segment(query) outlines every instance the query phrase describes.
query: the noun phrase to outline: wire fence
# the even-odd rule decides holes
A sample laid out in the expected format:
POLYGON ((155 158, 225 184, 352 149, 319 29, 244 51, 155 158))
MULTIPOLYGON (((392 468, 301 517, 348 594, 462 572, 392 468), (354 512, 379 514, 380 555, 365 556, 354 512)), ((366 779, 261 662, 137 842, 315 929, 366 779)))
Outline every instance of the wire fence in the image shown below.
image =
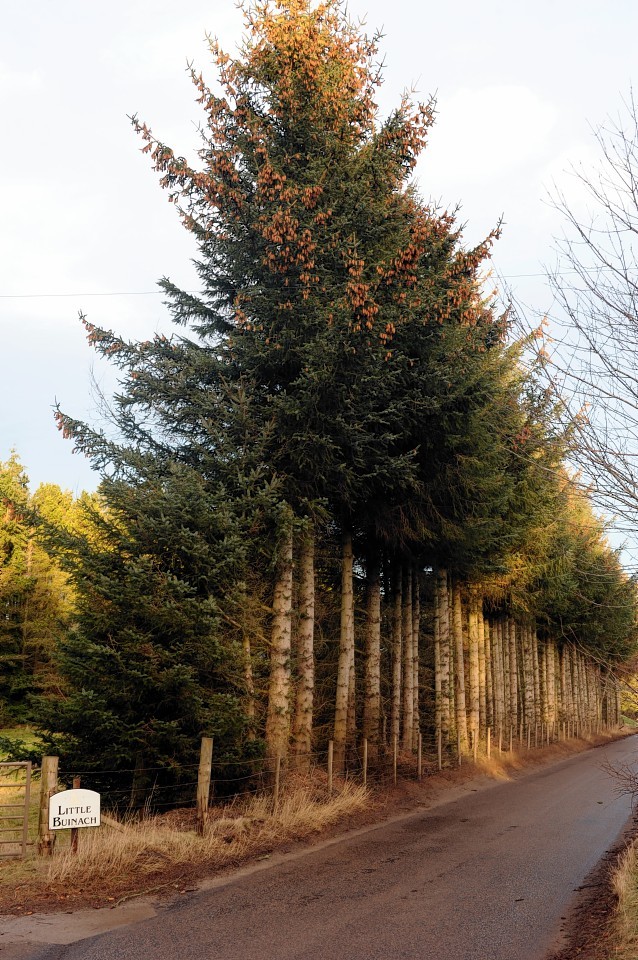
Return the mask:
MULTIPOLYGON (((279 765, 281 790, 285 779, 300 773, 311 774, 317 783, 330 782, 334 788, 345 780, 384 785, 401 780, 417 780, 441 770, 498 756, 545 747, 552 743, 602 732, 608 726, 601 721, 581 722, 561 722, 554 721, 487 729, 480 734, 460 738, 453 729, 447 732, 430 730, 416 735, 409 746, 398 737, 376 742, 363 740, 345 749, 342 763, 334 763, 334 746, 331 740, 323 749, 278 756, 230 759, 211 756, 209 795, 211 801, 231 799, 273 788, 275 765, 279 765)), ((144 807, 148 810, 179 805, 183 807, 195 806, 202 777, 202 759, 197 764, 141 766, 108 770, 60 769, 59 782, 71 782, 75 777, 90 783, 105 777, 121 779, 122 786, 109 786, 101 791, 103 806, 114 810, 121 809, 123 799, 129 808, 144 807)))
POLYGON ((335 752, 335 744, 330 740, 322 750, 265 757, 236 758, 215 758, 212 738, 202 738, 199 762, 173 766, 153 765, 104 770, 59 768, 57 758, 46 756, 34 774, 41 779, 38 824, 38 851, 44 854, 52 852, 55 840, 49 827, 48 808, 51 797, 71 787, 92 788, 101 777, 106 786, 99 791, 103 821, 115 827, 122 821, 178 810, 195 819, 197 832, 203 834, 208 818, 216 815, 215 806, 241 803, 242 799, 257 796, 265 797, 271 804, 272 814, 276 813, 281 795, 288 783, 298 783, 302 777, 312 786, 317 799, 329 799, 348 783, 359 783, 366 787, 387 789, 400 786, 402 782, 423 780, 443 769, 483 762, 546 747, 553 743, 605 733, 612 725, 600 720, 587 722, 569 721, 511 725, 461 737, 456 730, 428 730, 418 733, 406 743, 397 736, 376 743, 365 739, 335 752), (175 780, 166 782, 167 770, 175 780))

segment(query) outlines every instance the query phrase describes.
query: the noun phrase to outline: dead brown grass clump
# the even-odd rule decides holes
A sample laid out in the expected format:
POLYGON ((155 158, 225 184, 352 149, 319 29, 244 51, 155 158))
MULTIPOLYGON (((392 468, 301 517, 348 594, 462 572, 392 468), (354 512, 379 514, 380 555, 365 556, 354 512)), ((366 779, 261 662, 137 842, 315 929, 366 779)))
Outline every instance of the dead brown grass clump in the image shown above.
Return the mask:
POLYGON ((634 841, 620 858, 613 880, 614 891, 618 899, 615 924, 618 943, 612 956, 618 960, 634 960, 638 955, 638 841, 634 841))
POLYGON ((163 818, 148 818, 119 831, 103 828, 84 832, 77 856, 67 852, 52 859, 47 874, 48 882, 69 884, 76 886, 101 880, 106 883, 130 875, 138 880, 169 867, 204 865, 215 870, 232 865, 272 849, 283 842, 307 838, 332 824, 365 808, 369 803, 367 791, 361 786, 348 783, 333 798, 320 797, 311 785, 297 781, 283 793, 274 815, 272 796, 259 796, 233 804, 208 822, 204 837, 198 836, 193 829, 183 829, 176 823, 162 823, 163 818))

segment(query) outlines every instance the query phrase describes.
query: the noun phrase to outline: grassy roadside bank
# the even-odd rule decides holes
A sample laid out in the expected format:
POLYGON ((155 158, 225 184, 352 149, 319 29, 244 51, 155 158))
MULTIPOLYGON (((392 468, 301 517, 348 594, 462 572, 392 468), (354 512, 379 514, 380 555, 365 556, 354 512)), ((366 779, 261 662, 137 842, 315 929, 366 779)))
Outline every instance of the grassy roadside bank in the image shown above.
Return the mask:
POLYGON ((617 899, 617 903, 613 925, 613 935, 615 942, 611 951, 604 960, 634 960, 638 955, 638 836, 627 848, 621 856, 613 876, 613 889, 617 899))
POLYGON ((82 907, 113 905, 139 895, 192 889, 204 877, 290 848, 293 843, 305 843, 377 821, 421 806, 428 807, 446 798, 451 791, 480 779, 505 780, 611 740, 612 736, 599 736, 554 744, 547 748, 503 755, 429 775, 420 782, 408 780, 368 790, 350 781, 338 785, 333 797, 328 796, 325 775, 317 773, 313 779, 290 778, 274 816, 271 796, 243 798, 225 806, 212 807, 205 837, 196 836, 193 809, 176 810, 133 823, 82 831, 78 855, 70 855, 67 837, 61 834, 54 858, 37 858, 34 848, 26 861, 6 860, 0 863, 0 914, 26 915, 36 912, 67 911, 82 907))

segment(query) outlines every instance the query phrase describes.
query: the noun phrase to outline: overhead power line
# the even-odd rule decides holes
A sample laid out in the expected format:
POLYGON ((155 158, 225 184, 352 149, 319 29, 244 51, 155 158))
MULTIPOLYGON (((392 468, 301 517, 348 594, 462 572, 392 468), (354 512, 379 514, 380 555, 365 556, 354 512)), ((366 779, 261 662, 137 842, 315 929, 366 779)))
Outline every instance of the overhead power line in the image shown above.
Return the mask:
MULTIPOLYGON (((0 294, 0 299, 25 299, 48 298, 96 297, 137 296, 161 295, 165 292, 161 290, 155 290, 151 291, 130 291, 108 292, 88 292, 66 293, 43 293, 27 294, 23 293, 15 294, 0 294)), ((187 290, 186 293, 195 294, 201 293, 201 291, 191 290, 187 290)))
MULTIPOLYGON (((89 297, 146 296, 159 296, 164 295, 165 291, 161 290, 137 291, 83 292, 59 293, 30 293, 0 294, 0 299, 23 299, 89 297)), ((582 273, 601 273, 613 268, 597 267, 592 267, 579 270, 552 271, 531 273, 509 274, 501 274, 497 271, 493 272, 495 281, 504 280, 543 278, 564 276, 582 273)), ((203 294, 202 290, 186 290, 182 292, 195 295, 203 294)))

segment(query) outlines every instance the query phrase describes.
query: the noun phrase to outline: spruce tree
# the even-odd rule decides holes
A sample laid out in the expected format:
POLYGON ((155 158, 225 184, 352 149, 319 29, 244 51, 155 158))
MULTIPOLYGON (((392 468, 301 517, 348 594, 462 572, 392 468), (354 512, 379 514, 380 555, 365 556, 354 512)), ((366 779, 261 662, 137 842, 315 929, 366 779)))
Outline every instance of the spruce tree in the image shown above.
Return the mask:
MULTIPOLYGON (((270 527, 282 553, 272 561, 277 573, 271 643, 273 669, 267 730, 270 752, 286 753, 291 718, 290 641, 290 545, 295 519, 312 521, 326 502, 348 537, 360 506, 391 487, 414 487, 414 452, 398 449, 405 398, 396 388, 403 369, 389 364, 393 334, 408 312, 416 283, 415 265, 424 252, 429 235, 404 187, 431 121, 431 107, 403 102, 387 121, 379 122, 373 96, 380 79, 373 62, 377 46, 349 22, 337 1, 316 6, 292 0, 246 8, 247 36, 237 60, 210 45, 225 94, 216 97, 198 74, 192 73, 206 115, 200 169, 194 169, 135 120, 165 187, 198 241, 202 296, 188 294, 163 281, 173 316, 189 333, 170 342, 160 338, 143 345, 130 344, 87 323, 90 340, 124 370, 117 422, 129 441, 158 459, 186 461, 208 478, 223 473, 230 498, 237 463, 251 462, 275 492, 270 527)), ((80 424, 62 416, 61 425, 100 464, 123 460, 120 452, 80 424)))
POLYGON ((68 630, 73 614, 73 591, 66 576, 38 539, 32 515, 34 508, 38 507, 49 514, 56 512, 62 522, 69 523, 72 511, 72 497, 53 485, 43 485, 32 495, 29 490, 27 474, 14 452, 7 462, 0 463, 0 718, 7 722, 32 720, 30 697, 34 694, 57 689, 59 680, 54 664, 55 647, 68 630))

